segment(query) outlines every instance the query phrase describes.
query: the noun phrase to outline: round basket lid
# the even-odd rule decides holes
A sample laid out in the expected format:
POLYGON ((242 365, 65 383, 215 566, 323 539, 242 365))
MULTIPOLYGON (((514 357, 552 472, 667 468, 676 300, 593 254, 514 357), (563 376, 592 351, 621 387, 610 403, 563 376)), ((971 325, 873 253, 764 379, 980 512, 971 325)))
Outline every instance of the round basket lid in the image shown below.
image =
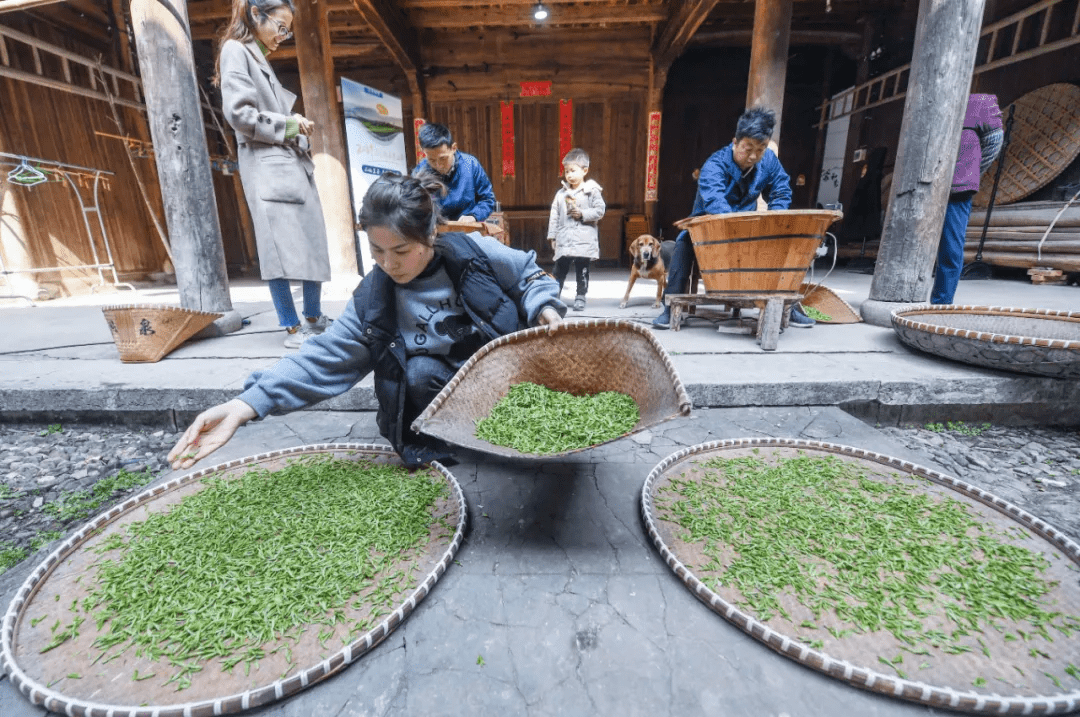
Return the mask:
POLYGON ((388 446, 343 443, 311 445, 271 452, 203 469, 154 487, 99 516, 67 540, 34 571, 15 596, 3 620, 0 664, 14 686, 33 703, 64 714, 152 715, 174 717, 233 713, 283 699, 345 668, 383 641, 416 607, 447 568, 462 541, 466 517, 465 499, 455 478, 441 465, 409 474, 388 446))
MULTIPOLYGON (((1019 98, 1015 103, 1014 121, 1009 144, 1004 153, 1005 164, 995 199, 995 204, 1007 204, 1021 200, 1050 183, 1080 154, 1080 87, 1067 83, 1057 83, 1042 87, 1019 98)), ((980 189, 973 201, 975 206, 987 206, 1000 157, 981 178, 980 189)), ((1009 115, 1007 106, 1002 116, 1009 115)))
POLYGON ((700 444, 672 454, 653 469, 642 488, 641 505, 646 531, 671 569, 702 602, 729 622, 779 653, 834 678, 885 695, 959 711, 1018 714, 1059 714, 1080 708, 1080 643, 1074 635, 1080 627, 1080 545, 1034 516, 977 487, 905 461, 856 448, 814 441, 745 438, 700 444))

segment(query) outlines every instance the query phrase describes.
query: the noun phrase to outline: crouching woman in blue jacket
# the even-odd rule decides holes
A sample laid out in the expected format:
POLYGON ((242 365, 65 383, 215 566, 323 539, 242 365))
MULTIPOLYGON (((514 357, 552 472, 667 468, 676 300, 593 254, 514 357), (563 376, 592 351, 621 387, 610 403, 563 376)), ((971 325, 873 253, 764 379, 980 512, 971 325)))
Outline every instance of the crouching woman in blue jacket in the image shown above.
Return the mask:
POLYGON ((442 186, 431 174, 413 178, 386 173, 368 188, 360 215, 376 267, 364 277, 341 316, 322 334, 306 341, 297 355, 286 357, 268 370, 252 373, 239 397, 200 413, 167 457, 175 470, 189 467, 227 442, 239 426, 257 417, 290 412, 342 393, 373 371, 379 429, 409 468, 451 456, 447 445, 411 431, 409 426, 472 354, 494 338, 531 326, 558 327, 567 309, 559 299, 559 285, 536 264, 535 253, 511 249, 490 238, 458 233, 437 234, 437 199, 442 186))

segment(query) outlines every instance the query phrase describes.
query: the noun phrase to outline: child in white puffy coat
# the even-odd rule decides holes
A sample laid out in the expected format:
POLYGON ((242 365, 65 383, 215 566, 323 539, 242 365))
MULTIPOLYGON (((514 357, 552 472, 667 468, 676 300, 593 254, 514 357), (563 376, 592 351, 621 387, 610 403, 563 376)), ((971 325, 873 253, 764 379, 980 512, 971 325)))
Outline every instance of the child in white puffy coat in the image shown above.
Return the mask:
POLYGON ((585 179, 589 166, 589 156, 584 150, 576 148, 569 151, 563 159, 564 177, 563 185, 556 194, 552 204, 549 221, 548 238, 554 249, 555 268, 554 273, 561 292, 571 264, 575 264, 577 288, 573 309, 579 311, 585 309, 589 278, 589 266, 591 261, 599 257, 598 225, 607 208, 602 196, 602 187, 594 181, 585 179))

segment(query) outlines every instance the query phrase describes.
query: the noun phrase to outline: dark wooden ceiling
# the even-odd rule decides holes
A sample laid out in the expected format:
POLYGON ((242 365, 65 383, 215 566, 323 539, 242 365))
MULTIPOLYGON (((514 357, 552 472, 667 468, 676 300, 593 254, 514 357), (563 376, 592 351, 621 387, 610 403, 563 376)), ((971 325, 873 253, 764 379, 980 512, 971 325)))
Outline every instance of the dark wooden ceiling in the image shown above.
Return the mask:
MULTIPOLYGON (((317 5, 327 10, 335 61, 356 65, 393 62, 383 36, 368 18, 375 12, 394 29, 414 37, 421 62, 442 43, 465 44, 478 33, 499 34, 515 37, 525 34, 591 32, 614 40, 621 32, 657 34, 680 13, 692 12, 695 6, 711 8, 689 43, 695 45, 748 45, 755 4, 750 0, 544 0, 549 17, 540 23, 532 17, 535 0, 502 0, 493 3, 463 0, 323 0, 317 5)), ((861 20, 869 14, 901 11, 918 5, 916 0, 795 0, 792 27, 794 43, 857 44, 861 20)), ((113 14, 125 5, 118 0, 69 0, 27 11, 37 18, 105 44, 115 41, 113 14)), ((230 4, 227 0, 194 0, 186 4, 194 40, 212 40, 227 20, 230 4)), ((286 44, 276 56, 286 60, 296 52, 286 44)), ((298 0, 301 8, 308 6, 305 0, 298 0)), ((619 52, 617 45, 611 48, 612 55, 619 52)))

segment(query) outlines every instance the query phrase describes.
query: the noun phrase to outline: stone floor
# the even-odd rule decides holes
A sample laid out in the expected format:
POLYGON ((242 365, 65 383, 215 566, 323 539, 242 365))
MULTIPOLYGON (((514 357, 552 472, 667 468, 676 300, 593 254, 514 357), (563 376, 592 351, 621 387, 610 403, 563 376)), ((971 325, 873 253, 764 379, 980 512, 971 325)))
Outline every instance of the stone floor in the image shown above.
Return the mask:
MULTIPOLYGON (((832 407, 701 409, 644 433, 583 454, 546 462, 508 462, 467 451, 451 470, 463 487, 469 507, 469 531, 455 563, 414 614, 374 651, 338 675, 280 703, 250 713, 260 715, 647 715, 894 716, 935 713, 930 709, 861 691, 781 657, 729 624, 698 602, 662 561, 641 527, 638 492, 652 467, 678 448, 714 439, 742 437, 802 437, 861 447, 942 469, 929 455, 832 407)), ((299 444, 345 439, 366 442, 378 440, 372 413, 300 412, 247 425, 211 462, 299 444)), ((0 716, 13 717, 48 714, 28 702, 5 678, 0 680, 0 716)), ((6 605, 41 555, 0 576, 0 597, 6 605)), ((1008 497, 1028 509, 1031 492, 1014 486, 1008 497)), ((1080 513, 1075 491, 1067 493, 1073 515, 1080 513)))

